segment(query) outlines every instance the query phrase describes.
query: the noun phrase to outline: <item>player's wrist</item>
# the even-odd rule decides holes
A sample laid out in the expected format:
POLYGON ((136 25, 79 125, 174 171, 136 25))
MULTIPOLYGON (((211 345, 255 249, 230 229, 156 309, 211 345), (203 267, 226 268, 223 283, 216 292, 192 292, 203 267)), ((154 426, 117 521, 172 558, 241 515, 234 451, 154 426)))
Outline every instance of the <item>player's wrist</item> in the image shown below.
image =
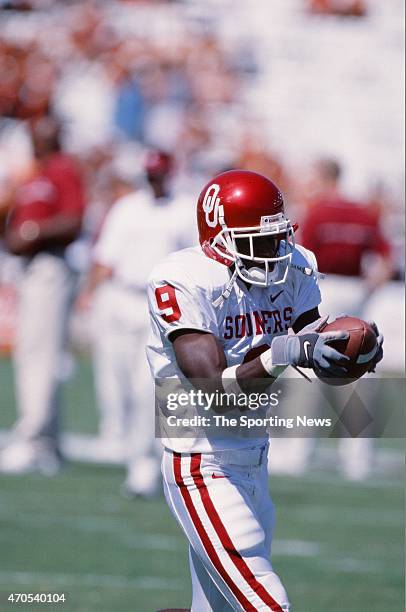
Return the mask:
POLYGON ((299 338, 293 335, 286 335, 282 336, 278 336, 273 339, 271 346, 269 358, 274 366, 280 366, 297 365, 300 358, 300 342, 299 338))
POLYGON ((272 361, 275 366, 284 365, 285 367, 289 365, 305 367, 308 368, 314 366, 313 356, 314 350, 319 334, 313 332, 304 334, 277 336, 272 342, 271 349, 270 348, 272 361))
POLYGON ((264 369, 271 377, 276 378, 284 371, 289 364, 287 363, 278 363, 273 354, 272 347, 264 352, 259 357, 262 365, 264 369))
POLYGON ((237 394, 244 393, 240 386, 237 377, 236 371, 239 366, 235 365, 224 369, 221 376, 222 384, 225 393, 230 393, 237 394))

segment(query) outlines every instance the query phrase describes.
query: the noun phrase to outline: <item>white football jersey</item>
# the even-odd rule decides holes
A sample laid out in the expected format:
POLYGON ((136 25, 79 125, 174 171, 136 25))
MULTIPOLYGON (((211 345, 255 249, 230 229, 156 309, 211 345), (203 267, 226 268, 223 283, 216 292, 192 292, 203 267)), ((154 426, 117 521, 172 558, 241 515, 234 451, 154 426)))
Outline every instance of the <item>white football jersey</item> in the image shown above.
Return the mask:
MULTIPOLYGON (((267 287, 252 286, 248 288, 238 277, 228 297, 216 306, 215 302, 222 295, 230 280, 231 273, 228 267, 206 256, 199 246, 188 248, 171 254, 154 268, 149 278, 148 291, 151 331, 147 349, 147 355, 153 379, 185 379, 177 363, 170 337, 172 331, 182 329, 193 329, 213 333, 219 340, 224 350, 228 366, 242 363, 252 349, 265 345, 270 345, 275 336, 287 334, 289 329, 301 314, 318 306, 321 301, 315 255, 300 245, 296 245, 292 258, 290 269, 285 283, 267 287)), ((162 440, 165 446, 179 452, 208 452, 214 449, 240 448, 252 445, 252 440, 234 437, 225 439, 201 437, 168 438, 162 440)))

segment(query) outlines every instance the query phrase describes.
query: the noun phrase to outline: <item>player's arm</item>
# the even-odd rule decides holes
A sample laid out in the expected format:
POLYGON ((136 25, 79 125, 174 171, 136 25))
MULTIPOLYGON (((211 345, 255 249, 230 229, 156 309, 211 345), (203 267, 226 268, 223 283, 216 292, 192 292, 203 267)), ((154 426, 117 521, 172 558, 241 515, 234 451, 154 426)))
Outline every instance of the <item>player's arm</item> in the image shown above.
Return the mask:
MULTIPOLYGON (((168 338, 172 341, 177 362, 184 375, 191 380, 198 380, 200 387, 204 386, 205 391, 225 390, 227 383, 227 371, 232 369, 227 367, 227 363, 224 351, 218 338, 211 333, 199 332, 194 330, 182 329, 171 334, 168 338)), ((273 381, 271 375, 265 370, 259 358, 256 358, 250 362, 239 365, 235 372, 237 383, 242 391, 252 390, 252 382, 255 378, 258 387, 259 379, 263 379, 262 387, 267 388, 273 381)), ((230 371, 230 379, 235 376, 230 371)))
POLYGON ((19 228, 10 228, 6 231, 5 242, 7 249, 12 253, 16 255, 25 255, 40 247, 44 248, 49 245, 64 245, 68 244, 76 238, 80 230, 81 224, 81 217, 74 215, 69 216, 62 214, 50 219, 41 221, 31 220, 26 220, 19 228))
POLYGON ((100 285, 111 278, 113 275, 113 268, 107 265, 94 261, 91 266, 86 283, 85 288, 88 293, 93 294, 100 285))
POLYGON ((290 365, 313 368, 316 363, 319 367, 328 369, 331 374, 341 373, 340 365, 348 359, 329 345, 330 341, 347 337, 345 332, 336 332, 322 333, 319 324, 317 307, 306 312, 300 312, 294 323, 294 330, 299 333, 275 337, 270 348, 266 348, 262 354, 245 363, 228 366, 218 334, 216 315, 211 303, 195 286, 195 281, 184 275, 183 279, 174 281, 163 280, 167 272, 172 275, 172 271, 170 266, 154 271, 150 278, 148 292, 150 309, 154 323, 160 331, 173 345, 178 366, 186 377, 204 390, 224 390, 228 392, 253 391, 261 391, 272 384, 275 379, 290 365), (300 332, 302 326, 306 327, 300 332))
POLYGON ((78 300, 78 307, 84 310, 90 307, 95 294, 99 287, 114 276, 117 263, 117 259, 122 251, 123 246, 128 238, 127 229, 127 222, 124 214, 120 214, 120 209, 115 203, 108 213, 103 223, 99 237, 93 249, 91 266, 81 290, 78 300))
POLYGON ((87 277, 82 287, 76 304, 79 309, 86 310, 91 306, 96 290, 106 281, 110 279, 113 275, 113 268, 95 261, 91 266, 87 277))
POLYGON ((227 367, 226 359, 221 344, 217 337, 210 333, 199 332, 189 329, 176 330, 168 337, 172 342, 179 367, 188 379, 197 379, 200 387, 204 386, 206 391, 223 390, 234 392, 243 391, 261 391, 271 385, 278 376, 289 364, 304 367, 312 367, 317 363, 339 375, 343 370, 342 365, 349 359, 328 345, 330 341, 345 337, 345 332, 331 332, 323 334, 319 328, 323 322, 316 308, 300 315, 294 325, 295 335, 277 337, 273 341, 271 347, 252 360, 237 366, 227 367))
POLYGON ((320 319, 321 315, 320 315, 318 307, 317 307, 305 312, 298 317, 293 324, 292 328, 295 334, 299 333, 302 329, 320 319))

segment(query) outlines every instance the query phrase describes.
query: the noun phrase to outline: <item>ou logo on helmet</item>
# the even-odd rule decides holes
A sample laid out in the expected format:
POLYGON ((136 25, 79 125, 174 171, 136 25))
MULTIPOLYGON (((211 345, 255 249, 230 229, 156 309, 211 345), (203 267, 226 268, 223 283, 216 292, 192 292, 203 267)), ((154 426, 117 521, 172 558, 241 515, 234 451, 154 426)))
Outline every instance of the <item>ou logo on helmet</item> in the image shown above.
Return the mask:
POLYGON ((219 210, 220 198, 218 195, 221 187, 217 184, 211 184, 208 188, 205 194, 202 205, 203 210, 205 213, 205 219, 208 226, 213 228, 217 226, 219 219, 219 210))

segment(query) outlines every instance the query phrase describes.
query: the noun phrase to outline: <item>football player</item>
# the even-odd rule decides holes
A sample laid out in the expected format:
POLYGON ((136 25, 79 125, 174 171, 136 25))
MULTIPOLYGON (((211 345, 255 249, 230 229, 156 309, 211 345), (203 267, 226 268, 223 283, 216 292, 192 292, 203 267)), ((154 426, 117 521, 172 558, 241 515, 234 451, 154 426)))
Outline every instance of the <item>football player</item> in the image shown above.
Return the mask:
MULTIPOLYGON (((96 395, 100 416, 99 430, 101 443, 104 447, 123 452, 127 462, 127 474, 123 489, 127 496, 153 497, 159 489, 160 481, 159 469, 161 448, 154 436, 154 419, 150 408, 153 401, 153 391, 145 355, 145 345, 149 329, 148 310, 146 300, 146 285, 148 276, 154 265, 174 249, 194 243, 186 235, 185 225, 178 222, 180 206, 184 210, 181 198, 170 190, 171 173, 174 163, 172 157, 158 149, 147 152, 142 175, 135 176, 134 150, 123 147, 112 168, 114 183, 120 194, 107 214, 92 253, 92 264, 80 301, 86 307, 92 302, 92 352, 96 395), (153 230, 161 235, 159 242, 151 242, 150 235, 153 230), (148 179, 144 186, 143 175, 148 179)), ((189 210, 189 216, 184 215, 185 222, 193 216, 189 210)))
MULTIPOLYGON (((152 330, 147 352, 152 374, 157 379, 199 380, 205 389, 237 394, 251 390, 253 380, 262 379, 268 387, 288 365, 312 368, 315 364, 337 377, 344 372, 347 358, 329 345, 332 341, 346 337, 346 332, 320 332, 325 319, 321 319, 318 309, 321 300, 316 261, 312 253, 294 242, 295 227, 286 216, 281 192, 270 180, 254 172, 233 170, 217 176, 204 187, 198 200, 197 215, 200 245, 174 253, 155 267, 149 280, 149 302, 152 330)), ((268 492, 267 458, 268 440, 233 436, 211 438, 202 431, 197 437, 163 437, 164 451, 162 471, 167 502, 189 540, 189 554, 193 588, 192 611, 259 610, 285 611, 290 609, 287 594, 269 559, 273 524, 273 507, 268 492)))

